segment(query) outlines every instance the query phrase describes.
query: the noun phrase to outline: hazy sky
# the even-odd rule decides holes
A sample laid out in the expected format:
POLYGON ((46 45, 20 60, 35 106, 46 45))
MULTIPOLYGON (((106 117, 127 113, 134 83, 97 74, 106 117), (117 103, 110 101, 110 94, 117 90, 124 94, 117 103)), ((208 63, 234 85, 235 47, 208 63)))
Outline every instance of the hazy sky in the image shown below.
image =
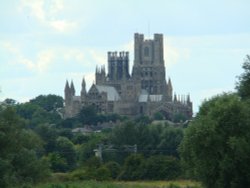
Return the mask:
POLYGON ((246 54, 250 54, 250 0, 209 0, 205 1, 195 0, 89 0, 0 0, 0 102, 6 98, 12 98, 22 102, 27 101, 41 94, 55 94, 63 96, 66 79, 74 80, 76 92, 80 93, 81 80, 85 75, 88 89, 94 80, 94 73, 96 65, 107 65, 107 51, 129 50, 130 54, 130 68, 133 63, 133 37, 135 32, 143 33, 146 38, 152 38, 154 33, 164 33, 164 41, 165 60, 167 77, 171 77, 174 90, 177 94, 190 94, 194 104, 195 112, 203 100, 223 91, 234 91, 236 76, 242 73, 241 66, 246 54))

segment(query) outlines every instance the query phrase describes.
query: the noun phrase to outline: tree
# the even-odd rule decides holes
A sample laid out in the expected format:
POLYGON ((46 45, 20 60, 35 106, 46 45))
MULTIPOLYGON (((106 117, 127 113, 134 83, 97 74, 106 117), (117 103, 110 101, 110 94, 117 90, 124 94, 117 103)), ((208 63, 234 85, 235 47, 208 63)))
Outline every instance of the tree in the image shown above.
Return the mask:
POLYGON ((8 98, 4 100, 3 103, 9 106, 15 106, 18 102, 17 101, 13 99, 8 98))
POLYGON ((40 95, 34 99, 30 100, 30 103, 33 104, 40 106, 40 107, 49 112, 51 111, 55 111, 58 108, 62 108, 63 106, 63 98, 60 96, 50 94, 48 95, 40 95))
POLYGON ((125 159, 125 160, 124 164, 123 169, 119 177, 120 179, 127 180, 137 180, 142 179, 143 176, 145 172, 144 168, 144 164, 145 160, 143 156, 140 154, 133 154, 129 156, 125 159))
POLYGON ((97 122, 97 112, 95 107, 93 106, 85 106, 87 107, 83 107, 80 111, 77 117, 78 117, 78 118, 83 125, 88 124, 86 125, 96 124, 97 122))
POLYGON ((57 153, 66 160, 67 168, 67 170, 71 170, 71 169, 75 168, 76 164, 76 152, 74 146, 74 145, 69 139, 65 137, 59 136, 56 140, 56 144, 55 149, 56 153, 57 153))
POLYGON ((243 73, 239 76, 239 80, 236 86, 236 90, 237 89, 240 96, 244 99, 248 98, 249 100, 250 96, 250 56, 248 55, 247 55, 242 67, 243 68, 245 72, 243 73))
POLYGON ((121 170, 121 169, 120 165, 116 162, 112 161, 109 162, 104 165, 108 170, 109 168, 110 174, 111 172, 111 177, 114 179, 116 179, 118 176, 121 170))
POLYGON ((119 146, 122 145, 132 145, 136 144, 137 136, 136 124, 132 122, 127 122, 116 128, 113 131, 112 139, 112 143, 113 143, 119 146))
POLYGON ((156 155, 148 158, 145 163, 145 172, 144 179, 151 180, 171 180, 177 178, 181 175, 181 169, 179 160, 175 158, 170 156, 156 155))
POLYGON ((40 152, 42 151, 42 142, 39 138, 33 131, 25 129, 25 121, 18 116, 13 108, 8 107, 0 112, 0 172, 1 178, 0 183, 0 187, 13 187, 27 182, 32 183, 40 181, 44 179, 49 173, 49 169, 47 161, 41 158, 40 152))
POLYGON ((164 115, 160 112, 156 112, 154 115, 154 120, 163 120, 164 119, 164 115))
POLYGON ((238 96, 234 94, 223 94, 204 102, 200 108, 199 112, 194 120, 186 130, 180 148, 180 154, 182 159, 183 165, 186 170, 186 175, 197 178, 202 181, 205 186, 210 188, 223 187, 250 187, 250 127, 250 109, 248 104, 240 100, 238 96))
POLYGON ((178 128, 170 126, 166 127, 160 136, 160 142, 157 147, 161 152, 162 153, 173 156, 178 157, 178 147, 181 142, 183 138, 183 132, 182 128, 178 128))

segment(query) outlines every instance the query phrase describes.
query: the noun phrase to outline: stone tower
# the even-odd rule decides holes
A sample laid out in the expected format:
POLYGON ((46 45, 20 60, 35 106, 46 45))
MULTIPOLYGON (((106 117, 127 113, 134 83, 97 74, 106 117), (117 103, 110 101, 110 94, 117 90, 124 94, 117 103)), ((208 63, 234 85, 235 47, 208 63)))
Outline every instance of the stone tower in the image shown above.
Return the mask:
POLYGON ((123 52, 119 52, 119 54, 116 52, 108 52, 108 76, 107 76, 109 81, 113 81, 126 80, 130 77, 129 72, 129 52, 127 52, 121 51, 123 52))
POLYGON ((102 84, 100 85, 105 84, 106 79, 106 75, 105 66, 101 66, 101 68, 97 67, 96 68, 95 79, 96 77, 96 84, 102 84))
POLYGON ((153 39, 144 40, 144 35, 142 34, 135 33, 134 38, 134 64, 132 72, 132 76, 135 80, 139 80, 141 83, 141 88, 147 90, 149 94, 162 94, 167 91, 167 86, 165 76, 165 69, 163 55, 163 35, 161 34, 154 34, 154 39, 152 40, 153 39))

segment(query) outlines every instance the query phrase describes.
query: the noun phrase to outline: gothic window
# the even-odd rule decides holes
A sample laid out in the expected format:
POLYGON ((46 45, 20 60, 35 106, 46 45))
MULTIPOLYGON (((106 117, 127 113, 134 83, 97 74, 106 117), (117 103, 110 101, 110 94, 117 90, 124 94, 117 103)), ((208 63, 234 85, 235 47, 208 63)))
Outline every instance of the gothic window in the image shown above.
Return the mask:
POLYGON ((149 47, 145 47, 144 50, 144 56, 147 56, 148 58, 149 54, 149 47))

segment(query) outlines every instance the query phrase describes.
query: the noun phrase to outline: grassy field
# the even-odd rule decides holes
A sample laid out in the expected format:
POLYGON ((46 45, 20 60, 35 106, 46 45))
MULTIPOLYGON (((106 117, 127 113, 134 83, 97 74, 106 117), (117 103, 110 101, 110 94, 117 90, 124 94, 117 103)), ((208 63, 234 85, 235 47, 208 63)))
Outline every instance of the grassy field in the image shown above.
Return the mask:
POLYGON ((37 185, 36 188, 201 188, 201 186, 199 183, 192 181, 184 180, 181 180, 177 181, 144 181, 128 182, 116 181, 106 182, 88 181, 74 182, 54 183, 48 183, 37 185))

